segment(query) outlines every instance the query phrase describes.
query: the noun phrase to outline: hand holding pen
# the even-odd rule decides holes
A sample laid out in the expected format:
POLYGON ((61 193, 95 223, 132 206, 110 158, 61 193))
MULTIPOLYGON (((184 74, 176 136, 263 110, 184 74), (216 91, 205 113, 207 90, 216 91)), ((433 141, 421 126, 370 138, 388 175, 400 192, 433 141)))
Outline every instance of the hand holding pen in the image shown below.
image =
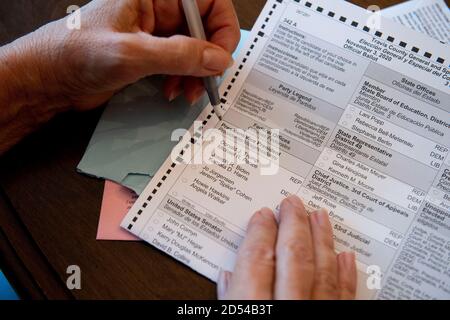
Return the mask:
MULTIPOLYGON (((231 0, 196 0, 198 7, 208 41, 200 40, 193 37, 187 37, 179 35, 173 36, 187 42, 191 42, 193 48, 195 42, 196 55, 191 58, 186 53, 179 63, 184 64, 191 64, 194 70, 200 58, 202 65, 222 65, 224 61, 225 55, 228 55, 228 62, 232 62, 231 55, 235 50, 240 40, 240 31, 238 19, 231 0), (208 48, 216 48, 212 53, 208 48)), ((203 77, 211 75, 217 75, 223 73, 226 69, 226 67, 218 72, 212 72, 208 74, 206 70, 200 74, 197 72, 189 74, 181 73, 171 73, 166 82, 164 89, 165 95, 170 101, 183 94, 186 98, 188 102, 192 104, 199 100, 205 93, 205 89, 203 77)), ((175 0, 162 0, 153 2, 155 8, 163 9, 172 6, 178 7, 177 11, 172 9, 170 17, 162 18, 158 20, 161 25, 161 32, 173 32, 175 35, 187 21, 181 1, 175 0)), ((192 46, 188 46, 189 51, 192 46)))

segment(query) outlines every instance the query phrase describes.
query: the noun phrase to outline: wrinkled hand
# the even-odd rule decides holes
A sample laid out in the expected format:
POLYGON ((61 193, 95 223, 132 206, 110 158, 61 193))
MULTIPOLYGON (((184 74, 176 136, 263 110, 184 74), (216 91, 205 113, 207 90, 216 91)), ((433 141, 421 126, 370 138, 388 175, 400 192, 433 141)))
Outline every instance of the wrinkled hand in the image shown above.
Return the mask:
POLYGON ((253 216, 249 224, 246 237, 239 251, 234 273, 221 272, 218 283, 218 298, 223 299, 259 299, 354 299, 356 288, 356 267, 354 254, 344 252, 337 255, 334 250, 332 230, 328 215, 325 211, 318 211, 308 216, 301 200, 295 196, 290 196, 281 203, 279 225, 271 209, 262 209, 253 216))
MULTIPOLYGON (((23 48, 29 51, 30 60, 34 61, 35 69, 39 69, 44 94, 66 99, 68 103, 81 110, 93 108, 107 101, 117 90, 146 76, 157 74, 169 75, 165 87, 165 94, 171 100, 184 92, 190 103, 198 100, 203 93, 203 85, 199 77, 221 74, 232 62, 231 54, 238 44, 240 35, 239 26, 231 0, 198 0, 200 10, 205 22, 205 26, 210 42, 198 40, 182 35, 188 33, 180 0, 95 0, 81 9, 81 30, 69 30, 66 26, 66 18, 52 23, 25 37, 23 48)), ((29 63, 27 68, 34 68, 29 63)))

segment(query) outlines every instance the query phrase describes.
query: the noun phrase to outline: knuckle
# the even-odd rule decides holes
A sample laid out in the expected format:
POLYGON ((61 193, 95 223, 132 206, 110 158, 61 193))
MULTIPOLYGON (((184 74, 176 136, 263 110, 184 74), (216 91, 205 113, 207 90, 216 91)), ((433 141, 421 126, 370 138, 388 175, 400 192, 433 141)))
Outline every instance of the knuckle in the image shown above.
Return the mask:
POLYGON ((184 70, 188 73, 192 72, 198 63, 197 62, 200 55, 200 49, 196 46, 192 45, 191 41, 185 41, 185 39, 180 36, 174 36, 174 40, 178 44, 175 46, 173 62, 176 68, 180 70, 184 70))
POLYGON ((244 260, 252 265, 255 264, 262 264, 268 266, 275 266, 275 249, 268 245, 258 244, 253 245, 246 246, 241 249, 241 256, 244 260))
POLYGON ((292 239, 287 241, 280 246, 280 254, 281 254, 291 259, 295 260, 300 261, 305 268, 314 266, 314 256, 312 248, 306 244, 302 241, 292 239))
POLYGON ((122 56, 127 55, 130 51, 130 44, 127 38, 125 37, 115 37, 113 41, 112 40, 113 50, 117 55, 122 56))
POLYGON ((322 290, 326 293, 337 293, 338 291, 338 287, 336 274, 331 271, 332 270, 326 269, 318 269, 320 270, 316 270, 316 286, 322 290))
POLYGON ((127 58, 132 55, 133 51, 129 42, 122 38, 118 38, 110 42, 110 47, 108 48, 109 54, 109 58, 107 62, 109 65, 111 71, 121 72, 126 70, 127 58))

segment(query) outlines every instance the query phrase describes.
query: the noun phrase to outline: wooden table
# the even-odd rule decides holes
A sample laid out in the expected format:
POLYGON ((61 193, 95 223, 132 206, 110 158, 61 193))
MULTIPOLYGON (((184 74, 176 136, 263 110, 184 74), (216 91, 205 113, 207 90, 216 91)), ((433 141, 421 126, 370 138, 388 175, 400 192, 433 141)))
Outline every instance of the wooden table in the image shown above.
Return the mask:
MULTIPOLYGON (((99 109, 88 113, 69 113, 60 115, 36 133, 30 136, 0 159, 0 265, 23 298, 44 299, 209 299, 215 298, 215 284, 149 245, 137 242, 101 241, 95 239, 104 182, 77 174, 75 169, 81 158, 103 110, 99 109), (69 291, 66 286, 66 270, 69 265, 79 265, 82 271, 82 289, 69 291)), ((39 27, 47 22, 64 16, 66 8, 72 4, 82 4, 88 1, 66 0, 13 0, 0 3, 0 46, 39 27)), ((234 0, 242 28, 250 29, 264 6, 265 0, 234 0)), ((358 0, 353 2, 365 8, 375 2, 382 8, 400 1, 397 0, 358 0)))

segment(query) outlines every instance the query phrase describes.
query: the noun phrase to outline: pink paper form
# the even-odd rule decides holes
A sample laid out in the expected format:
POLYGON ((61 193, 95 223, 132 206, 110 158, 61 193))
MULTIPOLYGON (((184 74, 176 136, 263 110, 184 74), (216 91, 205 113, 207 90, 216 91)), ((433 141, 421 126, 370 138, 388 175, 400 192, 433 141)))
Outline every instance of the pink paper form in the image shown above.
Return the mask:
POLYGON ((137 195, 131 190, 111 181, 106 180, 105 183, 103 198, 97 234, 97 240, 140 240, 120 227, 121 221, 137 199, 137 195))

